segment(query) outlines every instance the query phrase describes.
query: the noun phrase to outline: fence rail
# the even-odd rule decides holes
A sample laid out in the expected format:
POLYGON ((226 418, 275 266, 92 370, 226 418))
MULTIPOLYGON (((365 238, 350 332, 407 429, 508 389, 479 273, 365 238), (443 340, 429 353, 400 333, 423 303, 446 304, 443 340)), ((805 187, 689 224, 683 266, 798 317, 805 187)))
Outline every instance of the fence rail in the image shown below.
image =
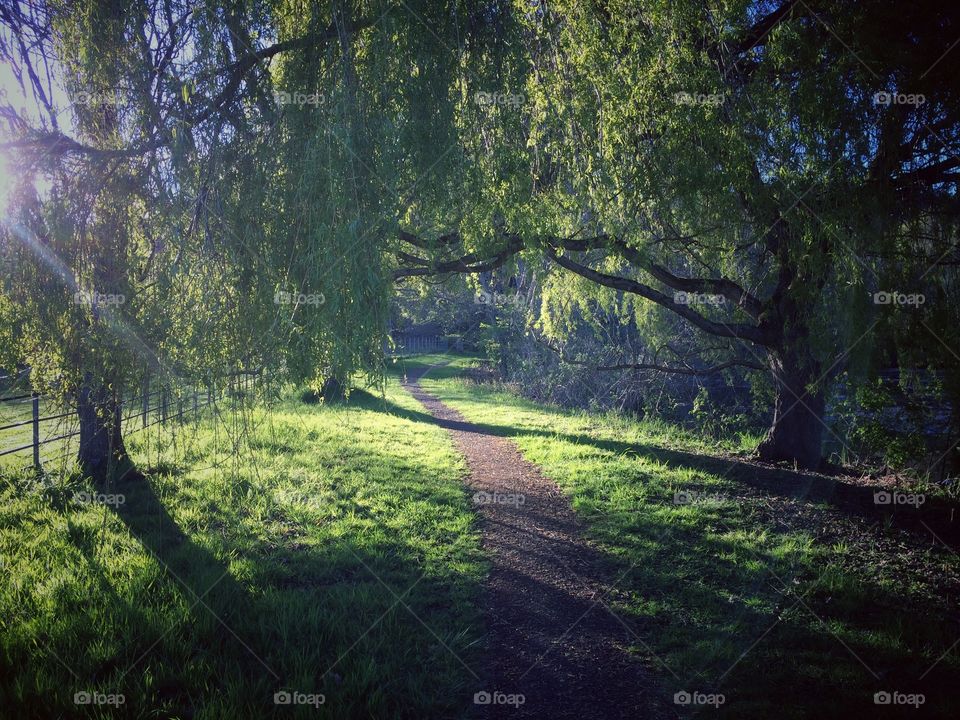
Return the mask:
POLYGON ((398 333, 393 338, 396 351, 410 354, 419 353, 446 352, 449 348, 449 341, 447 337, 442 335, 413 335, 398 333))
MULTIPOLYGON (((261 369, 242 369, 216 376, 204 386, 179 386, 163 383, 155 389, 150 389, 154 380, 149 379, 143 383, 141 394, 120 400, 121 423, 126 435, 174 420, 182 422, 188 412, 198 421, 201 412, 225 395, 232 396, 249 392, 251 385, 263 380, 265 375, 261 369)), ((64 459, 74 451, 70 448, 53 458, 41 458, 41 449, 54 443, 61 443, 79 435, 79 419, 75 407, 61 405, 50 398, 36 393, 22 393, 0 398, 0 458, 32 450, 32 467, 40 471, 45 462, 56 462, 64 459), (22 438, 13 434, 11 447, 3 445, 4 438, 15 431, 30 427, 29 443, 25 432, 22 438), (30 403, 29 417, 16 418, 21 406, 30 403), (42 415, 41 403, 53 405, 57 411, 42 415), (3 409, 13 407, 15 419, 3 417, 3 409), (41 436, 41 424, 48 430, 48 436, 41 436), (74 423, 65 422, 72 418, 76 419, 74 423), (49 423, 55 423, 51 432, 49 423)), ((0 381, 17 380, 26 373, 22 372, 15 375, 0 376, 0 381)))

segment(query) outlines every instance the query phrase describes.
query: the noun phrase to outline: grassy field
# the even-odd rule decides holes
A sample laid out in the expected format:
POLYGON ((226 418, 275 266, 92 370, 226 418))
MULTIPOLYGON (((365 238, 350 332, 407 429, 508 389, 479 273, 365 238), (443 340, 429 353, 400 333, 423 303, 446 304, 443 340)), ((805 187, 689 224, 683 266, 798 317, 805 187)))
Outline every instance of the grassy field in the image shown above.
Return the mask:
MULTIPOLYGON (((199 427, 129 436, 130 447, 147 478, 126 481, 104 491, 99 503, 82 502, 95 490, 76 479, 43 483, 24 476, 5 476, 0 487, 0 560, 6 581, 0 591, 0 705, 3 717, 455 717, 471 699, 473 680, 458 657, 472 664, 479 632, 473 602, 485 567, 461 480, 463 466, 442 429, 383 412, 383 401, 360 394, 346 408, 305 405, 292 395, 274 408, 206 418, 199 427)), ((385 398, 391 408, 413 410, 417 403, 392 383, 385 398)))
POLYGON ((957 615, 960 559, 949 550, 921 537, 874 525, 821 503, 759 491, 741 478, 764 473, 735 460, 754 441, 747 436, 719 445, 655 422, 639 422, 615 415, 597 416, 534 405, 506 392, 455 378, 471 360, 438 356, 400 362, 398 372, 431 362, 452 362, 427 374, 421 385, 477 424, 515 441, 527 459, 540 466, 566 493, 594 539, 618 568, 619 581, 610 593, 618 613, 634 633, 633 651, 662 676, 672 692, 723 693, 726 702, 717 711, 706 705, 701 712, 739 718, 903 717, 915 707, 874 705, 875 692, 925 695, 919 716, 960 717, 960 654, 954 644, 960 636, 960 619, 957 615))
POLYGON ((198 427, 175 425, 129 436, 128 443, 146 478, 124 480, 91 504, 92 487, 75 478, 42 482, 23 474, 0 479, 0 561, 6 582, 0 591, 0 704, 2 717, 225 717, 440 718, 468 716, 484 634, 476 603, 486 568, 469 499, 460 483, 466 469, 447 435, 396 382, 405 371, 443 361, 421 381, 425 388, 495 434, 508 437, 565 492, 618 579, 606 599, 632 634, 630 650, 673 692, 723 694, 723 705, 678 707, 682 715, 747 718, 960 717, 957 602, 960 574, 959 557, 925 538, 875 524, 805 497, 760 490, 750 479, 767 473, 739 461, 756 438, 738 437, 721 443, 655 422, 592 415, 536 405, 498 388, 458 378, 471 359, 438 355, 395 362, 384 398, 356 392, 347 406, 306 405, 292 389, 272 408, 204 415, 198 427), (874 705, 877 692, 924 695, 923 707, 874 705), (90 693, 99 704, 75 704, 90 693))

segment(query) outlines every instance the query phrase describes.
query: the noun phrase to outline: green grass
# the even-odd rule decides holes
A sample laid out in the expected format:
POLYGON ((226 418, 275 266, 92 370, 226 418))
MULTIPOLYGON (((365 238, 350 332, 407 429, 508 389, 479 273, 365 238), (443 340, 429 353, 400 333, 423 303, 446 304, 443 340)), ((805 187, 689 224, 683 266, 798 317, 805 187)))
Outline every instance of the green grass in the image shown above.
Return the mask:
MULTIPOLYGON (((122 506, 81 505, 74 496, 93 489, 76 478, 39 483, 25 476, 7 475, 0 485, 0 560, 6 581, 0 591, 0 706, 4 717, 175 717, 179 718, 308 717, 457 717, 470 702, 475 684, 459 658, 473 665, 479 636, 475 598, 485 567, 461 478, 464 469, 446 434, 437 427, 384 412, 382 401, 362 393, 340 408, 301 404, 292 393, 274 408, 204 419, 199 426, 130 435, 127 443, 148 477, 120 483, 108 491, 126 496, 122 506), (326 696, 320 708, 275 706, 274 693, 285 690, 326 696), (74 693, 85 691, 124 695, 122 706, 75 706, 74 693)), ((416 410, 416 402, 392 383, 386 401, 397 410, 416 410)))
MULTIPOLYGON (((960 697, 955 690, 960 673, 960 653, 955 650, 936 662, 960 635, 956 614, 960 569, 957 556, 926 541, 868 525, 822 504, 761 493, 743 479, 762 472, 727 459, 750 448, 751 438, 738 437, 719 444, 657 422, 639 422, 615 415, 599 416, 540 406, 498 389, 457 380, 454 376, 472 362, 468 358, 454 358, 450 365, 428 372, 422 386, 488 430, 513 439, 524 453, 565 491, 592 538, 606 553, 622 578, 611 593, 616 611, 635 632, 633 651, 664 679, 671 691, 721 692, 727 697, 718 714, 727 718, 895 717, 912 708, 874 706, 873 693, 883 690, 926 694, 922 716, 960 717, 960 697), (677 493, 702 493, 695 504, 675 504, 677 493)), ((399 366, 408 368, 447 358, 423 358, 399 366)))
POLYGON ((8 580, 0 590, 0 703, 2 717, 430 717, 464 717, 470 710, 483 632, 476 601, 486 569, 471 508, 461 482, 465 468, 447 436, 397 384, 397 375, 438 362, 422 383, 477 424, 510 438, 563 489, 619 578, 606 600, 633 633, 630 649, 668 689, 724 693, 727 702, 718 709, 681 709, 683 714, 746 718, 960 717, 960 651, 946 652, 960 634, 956 614, 960 567, 957 556, 912 536, 847 516, 833 507, 758 490, 752 480, 777 480, 788 474, 736 464, 755 439, 740 436, 717 442, 662 423, 542 407, 497 388, 465 382, 457 377, 475 361, 467 355, 398 358, 383 400, 360 392, 343 406, 304 405, 293 388, 272 408, 204 416, 198 427, 172 425, 128 436, 129 447, 148 477, 108 489, 126 497, 118 507, 79 504, 75 494, 94 490, 76 478, 40 482, 26 475, 7 474, 0 481, 0 569, 8 580), (872 695, 883 690, 926 695, 920 709, 874 706, 872 695), (274 693, 285 690, 326 696, 320 708, 275 706, 274 693), (123 706, 75 706, 74 692, 124 694, 123 706), (677 504, 675 493, 701 493, 697 503, 677 504))
MULTIPOLYGON (((32 400, 28 398, 9 402, 0 402, 0 426, 17 423, 27 423, 0 431, 0 452, 32 444, 33 433, 32 416, 32 400)), ((68 440, 49 442, 44 441, 76 430, 76 422, 71 418, 60 418, 56 420, 44 420, 39 423, 40 439, 44 443, 41 447, 41 459, 50 460, 63 454, 70 446, 68 440)), ((31 465, 33 458, 31 448, 0 456, 0 471, 16 471, 31 465)), ((39 404, 40 417, 50 417, 64 413, 65 409, 62 405, 45 398, 41 398, 39 404)), ((17 395, 24 394, 24 390, 17 390, 17 395)))

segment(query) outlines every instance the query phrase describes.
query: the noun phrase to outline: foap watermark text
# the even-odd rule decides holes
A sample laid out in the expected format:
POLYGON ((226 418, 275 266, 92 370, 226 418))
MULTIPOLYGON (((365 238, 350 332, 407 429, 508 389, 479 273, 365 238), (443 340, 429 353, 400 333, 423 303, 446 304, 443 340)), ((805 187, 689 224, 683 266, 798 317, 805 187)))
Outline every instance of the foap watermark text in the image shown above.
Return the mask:
POLYGON ((673 501, 675 505, 687 505, 711 503, 712 504, 719 504, 728 500, 727 496, 717 493, 706 493, 694 491, 675 491, 673 501))
POLYGON ((525 96, 521 94, 501 92, 487 92, 479 91, 474 94, 474 102, 479 105, 484 106, 500 106, 515 109, 523 105, 525 101, 525 96))
POLYGON ((886 106, 895 105, 913 105, 918 106, 925 103, 927 98, 922 94, 910 94, 881 91, 874 94, 873 99, 875 105, 882 105, 886 106))
POLYGON ((125 295, 120 293, 102 293, 94 291, 79 291, 73 294, 73 302, 77 305, 84 305, 96 307, 111 306, 118 306, 123 304, 127 301, 125 295))
POLYGON ((906 493, 895 491, 891 492, 887 491, 876 491, 873 496, 875 505, 905 505, 919 508, 925 501, 925 495, 919 494, 906 493))
POLYGON ((274 693, 274 705, 308 705, 316 708, 325 703, 325 695, 318 693, 306 693, 298 691, 292 691, 282 690, 274 693))
POLYGON ((79 691, 74 694, 73 699, 75 705, 96 705, 119 706, 125 704, 125 696, 120 693, 105 693, 97 691, 79 691))
POLYGON ((723 103, 724 99, 723 94, 717 93, 701 93, 679 92, 674 94, 673 98, 676 105, 688 105, 692 106, 696 105, 717 106, 723 103))
POLYGON ((699 293, 677 292, 674 295, 674 303, 682 305, 723 305, 726 301, 725 296, 719 294, 699 293))
POLYGON ((695 705, 700 706, 707 705, 711 705, 716 708, 725 703, 725 695, 717 693, 705 693, 697 691, 690 692, 685 690, 681 690, 674 694, 674 703, 678 705, 695 705))
POLYGON ((484 491, 478 491, 473 496, 474 503, 478 505, 489 505, 491 504, 518 507, 525 505, 525 495, 518 493, 502 493, 495 491, 491 493, 484 491))
POLYGON ((325 297, 323 293, 303 293, 283 291, 277 291, 274 296, 274 303, 278 305, 293 305, 297 306, 306 305, 318 306, 323 305, 325 301, 325 297))
POLYGON ((99 504, 114 507, 118 507, 125 503, 125 495, 121 494, 115 494, 81 491, 74 495, 74 501, 80 504, 99 504))
POLYGON ((879 705, 907 705, 916 708, 925 703, 925 696, 920 693, 914 693, 910 694, 897 691, 879 691, 873 695, 874 704, 879 705))
POLYGON ((923 305, 926 299, 924 294, 918 293, 905 293, 898 291, 879 291, 872 294, 874 304, 879 305, 918 306, 923 305))
POLYGON ((319 93, 310 93, 279 91, 274 93, 274 99, 277 104, 282 105, 292 105, 298 107, 309 105, 318 106, 323 100, 323 95, 319 93))
POLYGON ((516 708, 525 703, 525 695, 517 693, 510 694, 498 691, 488 692, 490 691, 481 691, 474 694, 474 704, 479 705, 505 705, 512 706, 516 708))
POLYGON ((500 306, 507 305, 518 305, 522 303, 522 297, 518 294, 507 294, 496 292, 493 293, 485 291, 481 291, 474 296, 474 303, 480 305, 500 306))

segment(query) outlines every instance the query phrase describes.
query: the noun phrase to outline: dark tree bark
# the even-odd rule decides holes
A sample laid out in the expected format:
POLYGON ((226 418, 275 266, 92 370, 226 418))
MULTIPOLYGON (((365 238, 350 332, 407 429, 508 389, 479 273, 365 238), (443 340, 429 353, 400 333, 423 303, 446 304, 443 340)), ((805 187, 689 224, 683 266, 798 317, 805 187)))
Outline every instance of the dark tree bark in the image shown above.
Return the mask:
POLYGON ((80 434, 79 438, 78 461, 81 471, 97 483, 102 484, 117 477, 117 470, 126 469, 130 464, 122 437, 121 406, 116 392, 93 380, 88 376, 78 390, 76 400, 80 434))
POLYGON ((822 461, 823 416, 825 403, 822 389, 818 386, 814 388, 809 387, 818 380, 812 364, 798 362, 794 352, 782 353, 770 352, 770 368, 776 391, 773 419, 766 436, 757 449, 757 454, 760 460, 771 462, 789 461, 804 469, 817 469, 822 461))
POLYGON ((321 389, 320 395, 325 402, 337 402, 342 401, 345 397, 345 389, 342 383, 335 377, 329 377, 324 382, 321 389))

